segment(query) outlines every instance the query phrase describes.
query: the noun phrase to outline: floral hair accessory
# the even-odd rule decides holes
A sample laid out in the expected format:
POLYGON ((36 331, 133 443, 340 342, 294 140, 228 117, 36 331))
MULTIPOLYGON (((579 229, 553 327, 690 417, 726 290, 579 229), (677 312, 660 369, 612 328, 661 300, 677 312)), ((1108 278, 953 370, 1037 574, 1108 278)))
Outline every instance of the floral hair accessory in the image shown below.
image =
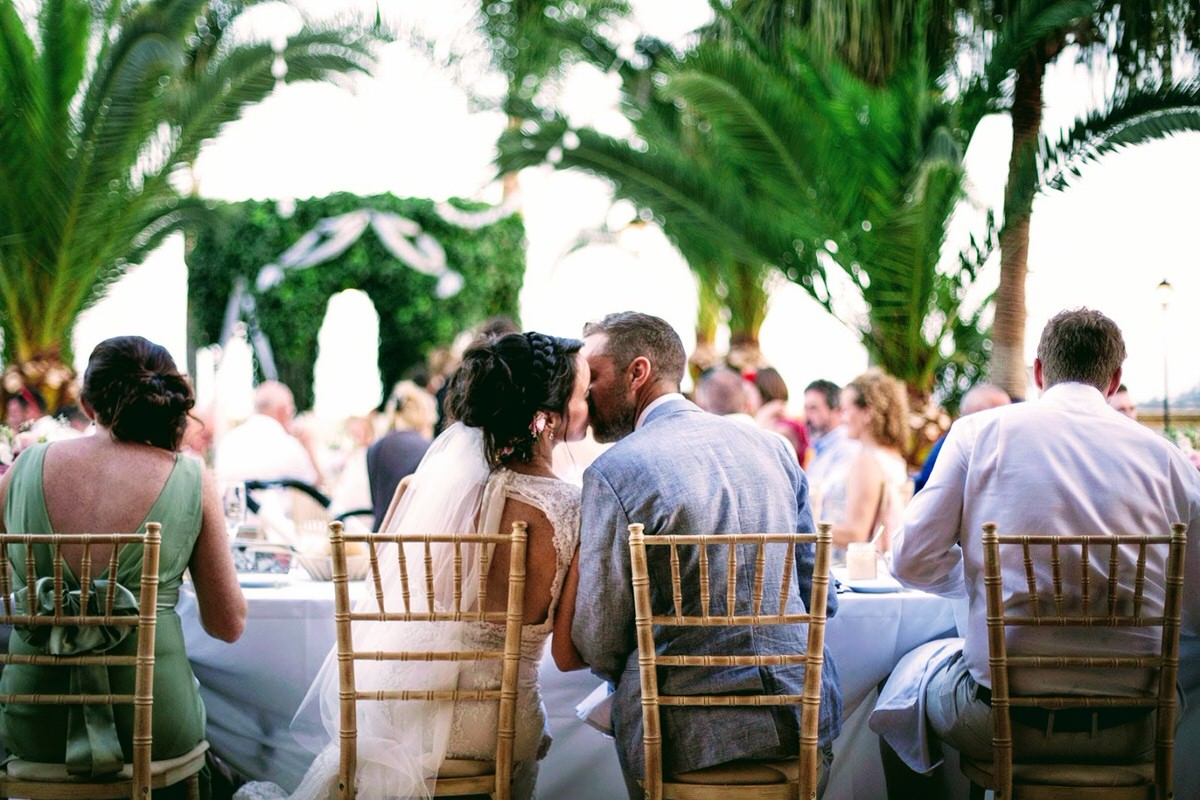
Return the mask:
POLYGON ((545 430, 548 422, 548 415, 543 411, 538 411, 535 414, 529 426, 529 430, 533 438, 537 439, 541 433, 545 430))

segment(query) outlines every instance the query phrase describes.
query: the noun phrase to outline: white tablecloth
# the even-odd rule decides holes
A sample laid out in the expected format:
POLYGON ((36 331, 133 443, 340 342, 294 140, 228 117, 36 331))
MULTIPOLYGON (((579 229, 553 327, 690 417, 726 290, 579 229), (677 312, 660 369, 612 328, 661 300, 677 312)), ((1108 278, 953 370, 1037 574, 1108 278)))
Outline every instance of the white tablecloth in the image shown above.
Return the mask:
MULTIPOLYGON (((188 650, 208 711, 208 736, 215 751, 245 776, 294 788, 313 757, 290 736, 289 722, 334 641, 332 585, 299 579, 277 588, 245 588, 250 613, 246 631, 238 643, 228 644, 209 638, 200 628, 194 596, 185 584, 179 606, 188 650)), ((834 743, 835 761, 825 800, 884 797, 877 738, 867 727, 866 718, 874 704, 875 688, 904 653, 921 643, 949 634, 953 626, 953 605, 947 600, 916 591, 891 594, 841 594, 839 614, 828 623, 827 642, 838 667, 844 701, 843 733, 834 743)), ((596 687, 597 679, 586 672, 560 673, 547 655, 542 666, 542 687, 554 743, 539 772, 538 795, 544 798, 572 797, 581 800, 608 800, 621 795, 622 783, 612 742, 574 717, 574 706, 596 687)), ((1177 736, 1176 797, 1200 797, 1200 760, 1189 757, 1200 738, 1200 641, 1182 640, 1180 683, 1188 690, 1177 736)), ((945 777, 954 787, 965 785, 953 762, 945 777)))
MULTIPOLYGON (((332 584, 295 579, 281 587, 244 589, 250 613, 245 635, 234 645, 207 637, 200 627, 193 593, 184 588, 179 607, 189 654, 208 710, 208 736, 215 752, 248 778, 273 781, 293 789, 313 756, 294 742, 289 730, 290 720, 334 641, 332 584)), ((940 598, 915 592, 889 594, 841 594, 839 614, 828 624, 827 640, 841 678, 846 718, 843 734, 835 744, 835 762, 827 799, 879 796, 882 784, 876 739, 864 723, 874 689, 903 654, 916 645, 947 633, 954 626, 950 603, 940 598)), ((622 795, 623 786, 612 741, 575 718, 574 706, 596 687, 598 679, 586 672, 560 673, 547 655, 542 666, 542 685, 554 743, 539 772, 539 797, 608 800, 622 795)))

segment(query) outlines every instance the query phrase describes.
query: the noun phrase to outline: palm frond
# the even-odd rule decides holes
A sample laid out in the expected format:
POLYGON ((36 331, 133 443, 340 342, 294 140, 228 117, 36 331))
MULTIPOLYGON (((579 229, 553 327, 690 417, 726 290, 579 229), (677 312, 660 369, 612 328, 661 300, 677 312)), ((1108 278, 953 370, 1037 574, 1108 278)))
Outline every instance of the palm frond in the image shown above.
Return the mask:
POLYGON ((1178 133, 1200 131, 1200 81, 1195 80, 1154 91, 1132 91, 1106 108, 1080 119, 1055 142, 1044 136, 1040 142, 1037 160, 1039 180, 1037 190, 1045 189, 1062 190, 1068 187, 1073 179, 1079 177, 1084 166, 1120 149, 1169 137, 1178 133))
POLYGON ((992 37, 994 45, 986 57, 983 71, 972 79, 964 90, 962 99, 963 123, 966 130, 972 131, 986 114, 996 111, 1007 101, 1007 95, 1001 88, 1018 69, 1047 42, 1061 39, 1065 32, 1079 25, 1081 21, 1091 19, 1097 12, 1101 0, 1020 0, 1011 7, 992 37))

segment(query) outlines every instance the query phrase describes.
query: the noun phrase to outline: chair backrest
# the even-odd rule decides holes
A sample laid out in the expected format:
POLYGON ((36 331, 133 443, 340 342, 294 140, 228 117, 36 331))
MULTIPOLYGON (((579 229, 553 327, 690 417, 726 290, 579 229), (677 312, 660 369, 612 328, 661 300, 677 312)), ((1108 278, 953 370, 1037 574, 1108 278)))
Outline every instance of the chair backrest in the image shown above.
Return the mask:
POLYGON ((524 603, 527 528, 524 522, 515 522, 509 534, 478 534, 350 533, 338 521, 330 524, 341 707, 339 797, 355 797, 357 703, 387 701, 498 702, 494 789, 495 798, 509 797, 516 726, 516 704, 524 603), (428 625, 489 622, 506 626, 503 651, 462 648, 433 651, 387 651, 355 649, 355 622, 428 625), (356 661, 468 662, 501 661, 501 683, 495 690, 461 689, 456 686, 436 689, 363 689, 356 686, 356 661), (493 548, 502 544, 511 545, 507 605, 504 611, 487 611, 487 581, 493 548), (353 609, 349 594, 346 544, 357 541, 366 545, 370 567, 366 580, 369 602, 353 609), (453 587, 451 598, 435 597, 432 551, 436 545, 453 548, 453 587), (380 555, 394 557, 399 580, 386 591, 380 555), (476 552, 478 585, 468 586, 463 577, 473 571, 463 558, 464 550, 476 552), (464 602, 464 597, 475 597, 474 602, 464 602), (412 563, 416 555, 421 563, 412 563))
POLYGON ((1169 789, 1172 780, 1179 637, 1186 538, 1186 526, 1174 523, 1170 535, 1000 535, 994 522, 982 525, 993 726, 993 769, 999 796, 1011 797, 1013 749, 1012 707, 1033 707, 1047 709, 1139 707, 1155 710, 1155 785, 1169 789), (1142 654, 1070 654, 1056 641, 1055 652, 1037 653, 1023 640, 1010 649, 1008 628, 1032 627, 1149 629, 1160 636, 1155 653, 1142 654), (1117 675, 1128 674, 1130 686, 1150 675, 1153 688, 1141 694, 1037 694, 1014 691, 1014 676, 1021 670, 1036 670, 1043 679, 1055 670, 1092 670, 1100 671, 1109 686, 1117 675), (1000 551, 1018 550, 1024 573, 1023 587, 1008 585, 1009 599, 1006 604, 1000 551), (1151 576, 1164 581, 1164 597, 1147 597, 1147 560, 1155 548, 1166 551, 1165 574, 1151 576), (1161 599, 1161 613, 1153 613, 1161 599))
POLYGON ((829 524, 821 523, 818 533, 755 533, 692 535, 645 535, 642 523, 628 526, 643 711, 646 795, 653 800, 662 796, 663 770, 660 706, 734 706, 801 705, 799 756, 800 797, 815 796, 818 766, 817 751, 831 535, 829 524), (674 696, 659 694, 658 667, 721 667, 805 664, 804 693, 771 695, 721 694, 674 696), (755 653, 701 654, 659 654, 654 637, 656 627, 671 626, 674 634, 687 627, 800 625, 808 624, 804 651, 765 655, 755 653), (793 593, 797 547, 810 544, 816 547, 810 608, 806 613, 790 613, 786 602, 793 593), (655 610, 652 606, 648 550, 666 549, 653 560, 669 562, 671 608, 655 610), (748 591, 738 589, 739 563, 744 567, 748 560, 753 563, 753 577, 748 591), (686 580, 680 563, 698 563, 698 579, 686 580), (724 581, 710 582, 710 563, 718 561, 724 572, 724 581), (768 562, 780 577, 778 586, 767 586, 768 562), (681 549, 693 549, 681 560, 681 549), (697 597, 685 597, 685 592, 697 592, 697 597))
POLYGON ((0 704, 66 705, 67 706, 128 704, 134 707, 132 782, 132 797, 149 797, 151 781, 152 712, 158 570, 161 530, 159 523, 148 522, 145 534, 0 534, 0 624, 33 633, 42 628, 86 628, 92 626, 136 629, 137 655, 117 655, 87 651, 71 655, 43 653, 28 654, 0 653, 0 664, 56 669, 96 666, 127 666, 135 668, 134 694, 93 693, 82 690, 73 694, 0 694, 0 704), (123 560, 137 555, 122 548, 131 544, 142 544, 142 568, 136 614, 120 613, 118 587, 114 579, 123 560), (24 597, 15 597, 11 547, 23 550, 24 597), (66 581, 67 550, 82 549, 77 588, 66 581), (52 566, 51 576, 36 574, 35 552, 49 547, 52 566), (34 592, 40 578, 51 582, 43 588, 52 591, 48 599, 34 592), (30 597, 41 598, 42 613, 30 613, 30 597), (107 557, 94 562, 93 554, 97 549, 110 551, 107 557), (67 597, 67 592, 78 588, 77 598, 67 597))

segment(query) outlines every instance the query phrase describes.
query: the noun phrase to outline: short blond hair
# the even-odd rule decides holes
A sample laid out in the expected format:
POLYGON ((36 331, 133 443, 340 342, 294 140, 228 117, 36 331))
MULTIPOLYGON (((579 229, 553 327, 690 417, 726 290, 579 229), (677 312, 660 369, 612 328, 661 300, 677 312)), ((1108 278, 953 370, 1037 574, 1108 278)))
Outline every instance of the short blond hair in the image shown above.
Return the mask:
POLYGON ((387 430, 413 430, 422 434, 427 438, 432 439, 434 426, 436 419, 436 402, 435 397, 412 381, 404 380, 395 384, 385 407, 385 417, 387 421, 387 430))

